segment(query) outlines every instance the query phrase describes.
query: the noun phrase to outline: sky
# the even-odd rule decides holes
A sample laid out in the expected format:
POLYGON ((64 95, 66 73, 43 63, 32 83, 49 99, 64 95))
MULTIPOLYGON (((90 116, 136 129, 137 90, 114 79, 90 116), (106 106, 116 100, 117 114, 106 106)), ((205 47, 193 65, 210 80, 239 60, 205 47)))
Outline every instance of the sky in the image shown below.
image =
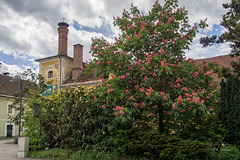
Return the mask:
MULTIPOLYGON (((1 69, 0 73, 9 72, 11 77, 18 73, 21 73, 29 67, 38 71, 40 65, 34 60, 41 58, 57 55, 58 49, 58 23, 63 21, 69 24, 68 45, 68 56, 73 57, 73 45, 79 43, 84 46, 84 61, 92 58, 89 53, 92 37, 103 37, 110 42, 120 33, 118 28, 113 26, 113 17, 121 16, 123 9, 129 10, 132 3, 137 6, 143 13, 147 13, 152 7, 156 0, 0 0, 0 57, 1 69)), ((202 30, 198 33, 191 46, 190 50, 186 51, 186 56, 196 59, 203 58, 207 58, 222 55, 226 55, 230 53, 229 44, 221 44, 206 48, 202 48, 199 42, 200 37, 215 34, 219 35, 225 31, 224 28, 219 25, 223 14, 227 12, 222 6, 223 3, 230 3, 232 0, 179 0, 179 6, 181 7, 185 6, 186 10, 188 10, 190 23, 193 24, 208 17, 207 23, 210 25, 207 29, 202 30)), ((159 0, 159 4, 163 4, 163 0, 159 0)))

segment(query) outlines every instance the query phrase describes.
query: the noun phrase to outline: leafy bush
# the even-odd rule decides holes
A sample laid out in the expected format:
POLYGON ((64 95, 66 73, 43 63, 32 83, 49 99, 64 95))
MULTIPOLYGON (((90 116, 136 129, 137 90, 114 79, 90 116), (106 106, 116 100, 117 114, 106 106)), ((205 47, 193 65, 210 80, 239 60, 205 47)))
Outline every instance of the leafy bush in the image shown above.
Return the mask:
POLYGON ((217 152, 212 150, 208 152, 208 155, 209 159, 214 160, 239 160, 240 158, 240 151, 238 147, 236 146, 229 146, 225 147, 222 147, 220 151, 217 152))
POLYGON ((158 159, 194 159, 202 159, 206 158, 206 151, 211 147, 207 144, 202 142, 196 141, 184 140, 180 138, 173 136, 168 136, 161 134, 154 130, 148 131, 144 131, 137 128, 131 128, 133 129, 125 130, 120 130, 116 137, 115 141, 114 142, 115 144, 122 153, 137 155, 144 157, 158 159))
POLYGON ((46 143, 44 145, 51 147, 56 147, 76 149, 76 148, 87 149, 93 149, 105 151, 110 149, 113 144, 113 138, 115 125, 113 120, 113 116, 108 116, 105 112, 105 115, 100 108, 94 105, 93 98, 96 93, 94 89, 85 90, 82 86, 73 86, 61 91, 51 99, 47 102, 42 105, 46 110, 42 113, 40 122, 41 124, 42 143, 46 143))

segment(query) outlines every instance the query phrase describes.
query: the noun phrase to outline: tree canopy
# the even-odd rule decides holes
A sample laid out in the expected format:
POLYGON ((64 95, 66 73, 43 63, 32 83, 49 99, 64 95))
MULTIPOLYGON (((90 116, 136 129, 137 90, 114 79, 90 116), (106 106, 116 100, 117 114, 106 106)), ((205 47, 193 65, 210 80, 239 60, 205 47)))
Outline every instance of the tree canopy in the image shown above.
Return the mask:
POLYGON ((206 28, 206 22, 202 21, 192 27, 188 22, 188 11, 183 7, 178 7, 178 0, 165 0, 165 3, 161 5, 156 1, 151 10, 147 13, 141 13, 137 7, 132 5, 130 11, 124 10, 121 17, 115 18, 114 25, 118 26, 122 34, 115 38, 115 43, 109 43, 104 39, 94 38, 92 42, 90 54, 95 58, 88 66, 86 71, 90 71, 96 67, 96 76, 102 77, 103 81, 98 91, 99 95, 94 98, 96 104, 101 108, 107 112, 112 112, 115 116, 123 121, 132 120, 145 119, 154 121, 158 126, 160 133, 168 129, 167 124, 162 122, 176 121, 180 125, 182 122, 199 121, 211 115, 217 96, 216 84, 211 76, 215 70, 216 65, 212 62, 194 63, 193 59, 186 59, 185 54, 185 50, 189 49, 193 39, 196 35, 198 28, 206 28))

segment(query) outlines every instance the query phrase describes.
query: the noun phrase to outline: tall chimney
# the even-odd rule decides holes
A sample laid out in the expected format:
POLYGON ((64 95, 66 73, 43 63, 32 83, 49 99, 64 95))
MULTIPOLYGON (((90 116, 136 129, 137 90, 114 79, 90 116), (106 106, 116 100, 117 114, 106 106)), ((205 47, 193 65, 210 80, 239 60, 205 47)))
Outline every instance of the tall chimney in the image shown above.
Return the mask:
POLYGON ((74 53, 73 64, 72 79, 75 79, 79 78, 82 72, 81 66, 82 68, 83 66, 83 45, 79 44, 75 44, 74 47, 74 53))
POLYGON ((68 24, 64 22, 59 22, 61 23, 58 23, 59 28, 58 29, 59 36, 58 51, 58 55, 67 55, 67 50, 68 34, 68 30, 69 32, 68 27, 69 25, 68 24))

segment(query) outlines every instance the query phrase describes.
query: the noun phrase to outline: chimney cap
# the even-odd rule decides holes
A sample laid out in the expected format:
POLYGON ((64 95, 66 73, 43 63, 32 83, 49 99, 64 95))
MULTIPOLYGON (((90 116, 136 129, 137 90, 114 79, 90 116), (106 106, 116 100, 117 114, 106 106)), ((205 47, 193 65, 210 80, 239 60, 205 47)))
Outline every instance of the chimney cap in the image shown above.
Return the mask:
POLYGON ((68 24, 64 22, 60 22, 59 21, 58 26, 62 26, 69 27, 69 24, 68 24))
POLYGON ((74 44, 73 46, 81 45, 79 46, 84 47, 83 45, 78 43, 79 44, 74 44))

